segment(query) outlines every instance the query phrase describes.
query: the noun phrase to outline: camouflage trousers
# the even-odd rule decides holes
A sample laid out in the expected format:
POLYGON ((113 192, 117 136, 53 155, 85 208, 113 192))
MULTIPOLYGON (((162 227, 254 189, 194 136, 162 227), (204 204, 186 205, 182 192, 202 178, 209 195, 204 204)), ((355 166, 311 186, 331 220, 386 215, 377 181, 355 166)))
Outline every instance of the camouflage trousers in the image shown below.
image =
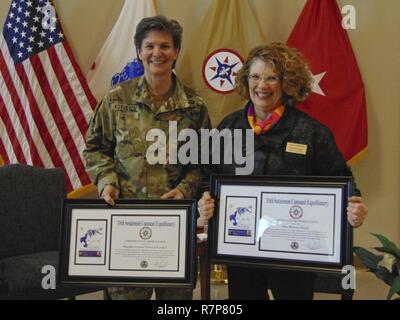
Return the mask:
MULTIPOLYGON (((125 287, 113 287, 107 289, 108 298, 114 300, 150 300, 152 296, 153 292, 153 288, 125 287)), ((192 300, 193 296, 193 289, 167 288, 154 288, 156 296, 155 297, 156 300, 192 300)))

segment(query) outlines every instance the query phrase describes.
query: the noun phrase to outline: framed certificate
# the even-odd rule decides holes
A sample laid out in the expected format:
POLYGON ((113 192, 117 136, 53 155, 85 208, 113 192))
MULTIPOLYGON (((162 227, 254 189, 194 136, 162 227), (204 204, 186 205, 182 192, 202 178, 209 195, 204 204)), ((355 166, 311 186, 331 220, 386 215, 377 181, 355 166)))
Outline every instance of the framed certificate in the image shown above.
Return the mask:
POLYGON ((257 266, 271 268, 338 272, 345 265, 352 263, 352 228, 347 222, 346 210, 349 196, 353 195, 353 177, 277 176, 233 176, 219 175, 211 177, 211 190, 213 198, 216 199, 216 211, 209 224, 209 248, 211 262, 247 266, 257 266))
POLYGON ((194 288, 196 280, 196 200, 117 200, 114 207, 108 206, 103 200, 85 199, 64 199, 63 204, 61 234, 59 282, 68 283, 92 284, 104 286, 134 286, 171 287, 194 288))

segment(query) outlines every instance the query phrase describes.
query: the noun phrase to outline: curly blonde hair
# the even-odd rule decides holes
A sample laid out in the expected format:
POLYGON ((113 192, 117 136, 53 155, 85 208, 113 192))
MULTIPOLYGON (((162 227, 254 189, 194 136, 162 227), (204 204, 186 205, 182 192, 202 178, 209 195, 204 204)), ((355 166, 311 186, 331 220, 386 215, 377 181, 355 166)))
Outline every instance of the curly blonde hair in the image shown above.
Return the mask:
POLYGON ((285 43, 273 42, 272 43, 254 48, 250 52, 239 73, 236 79, 236 89, 240 96, 249 100, 249 82, 248 78, 251 66, 256 59, 261 60, 272 65, 277 73, 281 82, 282 90, 282 102, 286 105, 294 105, 299 101, 304 101, 311 92, 311 73, 308 65, 299 51, 289 47, 285 43))

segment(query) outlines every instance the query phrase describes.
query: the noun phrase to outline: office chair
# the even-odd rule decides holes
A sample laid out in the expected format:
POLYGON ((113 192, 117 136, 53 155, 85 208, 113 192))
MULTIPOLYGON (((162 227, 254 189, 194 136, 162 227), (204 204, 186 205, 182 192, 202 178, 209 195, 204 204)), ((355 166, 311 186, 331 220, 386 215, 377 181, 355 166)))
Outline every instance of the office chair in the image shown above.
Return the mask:
POLYGON ((65 196, 65 181, 62 169, 45 169, 16 164, 0 166, 0 299, 55 299, 70 298, 82 294, 101 290, 104 288, 64 285, 56 284, 56 289, 45 290, 42 286, 42 280, 49 273, 41 271, 44 266, 53 266, 57 273, 61 207, 61 201, 65 196))

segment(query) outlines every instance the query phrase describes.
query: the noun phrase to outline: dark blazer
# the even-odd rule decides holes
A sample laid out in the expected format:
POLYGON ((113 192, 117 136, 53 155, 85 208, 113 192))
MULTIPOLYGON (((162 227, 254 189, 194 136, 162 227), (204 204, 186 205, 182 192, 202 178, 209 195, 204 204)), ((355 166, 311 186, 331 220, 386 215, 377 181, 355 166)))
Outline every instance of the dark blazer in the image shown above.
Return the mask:
MULTIPOLYGON (((303 112, 293 107, 288 106, 280 120, 266 133, 254 137, 254 169, 252 175, 304 175, 327 176, 352 176, 352 172, 338 149, 333 135, 329 129, 303 112), (293 143, 300 147, 299 151, 293 147, 293 143)), ((249 104, 248 102, 244 109, 231 113, 216 127, 219 131, 226 129, 230 130, 237 129, 251 129, 247 117, 247 111, 249 104)), ((238 166, 234 159, 232 164, 224 164, 224 152, 228 149, 221 143, 220 154, 221 164, 207 167, 206 173, 230 174, 234 175, 238 166)), ((246 150, 245 137, 243 133, 242 146, 242 155, 246 150)))

